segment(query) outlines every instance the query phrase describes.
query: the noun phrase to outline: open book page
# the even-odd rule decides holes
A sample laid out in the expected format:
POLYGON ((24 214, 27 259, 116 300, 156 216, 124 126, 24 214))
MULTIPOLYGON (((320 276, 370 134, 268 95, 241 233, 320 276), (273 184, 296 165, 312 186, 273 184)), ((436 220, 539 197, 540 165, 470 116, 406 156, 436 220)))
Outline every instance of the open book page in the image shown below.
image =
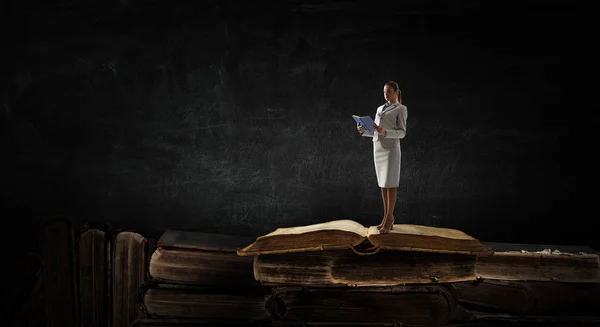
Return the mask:
POLYGON ((360 224, 354 221, 350 220, 336 220, 328 222, 310 225, 293 227, 285 228, 279 228, 273 232, 258 238, 274 236, 278 235, 301 234, 318 231, 327 230, 333 230, 351 232, 362 236, 366 236, 367 232, 367 228, 360 224))
POLYGON ((375 228, 369 229, 367 237, 372 244, 384 248, 400 250, 410 250, 430 252, 461 253, 469 254, 486 251, 480 241, 472 237, 459 230, 407 224, 395 224, 393 230, 386 234, 382 234, 375 228))
MULTIPOLYGON (((473 238, 461 231, 452 229, 440 228, 426 226, 405 224, 395 224, 393 230, 390 230, 390 234, 414 235, 421 236, 435 236, 439 237, 459 239, 472 240, 473 238)), ((377 226, 370 226, 366 232, 366 236, 377 235, 382 235, 377 228, 377 226)))
POLYGON ((367 228, 356 222, 351 220, 337 220, 328 222, 304 226, 284 228, 280 228, 268 234, 259 237, 250 245, 237 251, 238 255, 253 255, 283 253, 310 251, 318 251, 330 249, 342 249, 351 247, 361 243, 366 238, 367 228))
POLYGON ((473 240, 473 237, 470 236, 459 230, 426 226, 406 224, 399 224, 394 226, 394 230, 391 232, 397 233, 414 235, 429 236, 434 236, 448 238, 452 239, 469 240, 473 240))
MULTIPOLYGON (((371 226, 367 229, 366 236, 367 237, 371 236, 369 235, 380 234, 379 229, 378 231, 377 226, 371 226)), ((394 231, 389 231, 392 232, 394 231)))

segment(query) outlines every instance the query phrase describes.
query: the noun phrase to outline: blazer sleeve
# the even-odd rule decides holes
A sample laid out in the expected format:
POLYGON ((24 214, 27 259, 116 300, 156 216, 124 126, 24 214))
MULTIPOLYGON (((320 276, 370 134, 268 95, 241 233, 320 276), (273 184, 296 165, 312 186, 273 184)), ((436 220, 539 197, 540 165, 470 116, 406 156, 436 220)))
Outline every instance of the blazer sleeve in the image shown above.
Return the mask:
POLYGON ((407 109, 404 107, 399 110, 399 113, 396 118, 396 125, 394 129, 386 129, 386 131, 385 138, 402 139, 406 136, 407 109))

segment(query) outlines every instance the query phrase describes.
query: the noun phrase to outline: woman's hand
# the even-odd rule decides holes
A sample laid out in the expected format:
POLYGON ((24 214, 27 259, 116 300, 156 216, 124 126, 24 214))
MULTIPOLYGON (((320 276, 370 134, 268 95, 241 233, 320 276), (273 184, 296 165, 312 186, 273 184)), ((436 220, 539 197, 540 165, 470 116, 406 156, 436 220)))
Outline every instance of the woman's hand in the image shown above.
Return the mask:
POLYGON ((376 132, 377 132, 381 135, 385 137, 386 133, 386 132, 385 128, 379 126, 375 124, 374 123, 374 128, 376 132))
POLYGON ((358 125, 357 124, 357 129, 360 134, 363 134, 364 132, 364 128, 362 126, 358 125))

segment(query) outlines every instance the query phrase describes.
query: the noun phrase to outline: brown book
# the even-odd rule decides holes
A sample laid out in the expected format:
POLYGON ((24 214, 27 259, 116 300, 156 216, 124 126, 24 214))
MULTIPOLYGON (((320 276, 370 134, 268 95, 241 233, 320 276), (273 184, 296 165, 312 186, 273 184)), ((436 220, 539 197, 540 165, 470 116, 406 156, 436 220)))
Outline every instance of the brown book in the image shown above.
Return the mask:
POLYGON ((443 326, 452 315, 456 305, 456 299, 450 290, 440 285, 413 285, 411 286, 377 287, 343 288, 325 288, 277 287, 273 288, 273 294, 268 307, 275 320, 282 321, 301 321, 307 323, 370 324, 395 323, 402 326, 443 326))
POLYGON ((252 239, 247 237, 171 230, 167 230, 158 241, 158 247, 151 256, 149 268, 149 272, 154 282, 160 282, 176 284, 201 285, 227 285, 250 286, 258 284, 253 275, 253 261, 251 257, 239 257, 236 252, 238 248, 247 244, 252 239))
POLYGON ((157 247, 168 247, 180 249, 187 249, 211 251, 215 251, 229 253, 236 253, 237 249, 248 244, 253 238, 242 236, 236 236, 221 234, 215 234, 167 229, 157 242, 157 247))
POLYGON ((501 314, 475 313, 473 321, 465 322, 458 322, 445 325, 445 327, 478 327, 482 326, 497 327, 578 327, 595 327, 600 326, 600 318, 573 317, 569 317, 525 316, 520 316, 501 314))
POLYGON ((147 258, 149 242, 145 237, 137 233, 131 232, 120 232, 115 237, 113 246, 112 287, 112 292, 111 296, 112 300, 112 322, 111 327, 129 327, 132 322, 144 316, 138 305, 138 299, 139 289, 147 280, 147 271, 149 258, 147 258))
POLYGON ((470 254, 480 254, 486 251, 483 245, 476 239, 458 230, 406 224, 396 224, 390 233, 380 234, 376 226, 366 227, 352 220, 337 220, 329 222, 311 225, 278 229, 271 233, 259 237, 251 244, 237 251, 240 256, 282 253, 343 249, 355 248, 367 241, 377 249, 385 249, 411 251, 470 254))
POLYGON ((230 327, 248 327, 271 326, 271 324, 265 323, 250 324, 247 322, 238 322, 226 320, 214 319, 188 319, 166 318, 160 318, 156 319, 138 319, 132 323, 131 327, 213 327, 217 326, 230 327))
POLYGON ((598 252, 588 247, 578 246, 567 246, 501 243, 483 242, 484 246, 493 251, 493 255, 477 257, 477 276, 484 279, 546 281, 577 282, 600 282, 600 264, 598 252))
POLYGON ((402 326, 392 322, 314 322, 292 321, 273 321, 268 327, 395 327, 402 326))
POLYGON ((524 282, 489 280, 483 280, 475 282, 464 282, 450 284, 456 293, 459 302, 466 310, 481 312, 491 312, 525 316, 600 317, 600 296, 600 284, 594 283, 568 283, 546 282, 524 282))
POLYGON ((403 284, 443 283, 472 280, 476 280, 475 270, 476 256, 457 254, 447 254, 420 252, 381 250, 375 255, 358 255, 352 250, 330 250, 298 253, 274 254, 256 256, 254 262, 254 278, 266 285, 338 286, 389 286, 403 284))
POLYGON ((91 327, 102 327, 107 325, 108 321, 108 270, 108 258, 110 254, 110 243, 107 237, 107 232, 99 228, 92 228, 82 231, 79 237, 79 257, 78 255, 80 298, 80 309, 81 325, 91 327))
POLYGON ((141 305, 145 313, 151 318, 185 318, 190 319, 195 318, 225 320, 237 322, 257 322, 271 319, 266 309, 266 303, 270 294, 270 289, 262 287, 238 289, 233 287, 228 289, 209 287, 200 287, 165 284, 150 284, 142 287, 141 296, 141 305))
POLYGON ((43 225, 41 234, 40 247, 43 251, 42 256, 42 283, 44 290, 44 297, 46 304, 46 311, 38 314, 46 314, 47 327, 74 327, 78 325, 77 318, 79 312, 78 308, 77 285, 75 270, 75 250, 73 226, 69 220, 61 218, 56 218, 48 221, 43 225))

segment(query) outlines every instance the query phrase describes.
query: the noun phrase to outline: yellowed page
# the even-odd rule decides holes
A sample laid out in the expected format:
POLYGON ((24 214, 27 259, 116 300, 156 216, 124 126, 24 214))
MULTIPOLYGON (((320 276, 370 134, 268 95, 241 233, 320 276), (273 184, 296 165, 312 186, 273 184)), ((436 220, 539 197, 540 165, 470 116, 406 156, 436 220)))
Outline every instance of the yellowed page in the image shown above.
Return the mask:
MULTIPOLYGON (((448 238, 452 239, 467 240, 474 240, 474 238, 470 236, 459 230, 452 229, 446 228, 432 227, 419 225, 405 224, 393 224, 393 230, 390 230, 390 234, 404 234, 424 236, 434 236, 448 238)), ((374 226, 370 226, 367 231, 367 236, 372 235, 380 234, 379 230, 374 226)))
POLYGON ((260 238, 268 237, 278 235, 283 235, 300 234, 324 230, 335 230, 351 232, 365 237, 368 229, 361 224, 351 220, 336 220, 323 223, 316 224, 303 226, 299 226, 286 228, 279 228, 273 232, 259 237, 260 238))
POLYGON ((369 235, 380 234, 379 229, 378 231, 377 226, 370 226, 367 230, 367 238, 369 235))
MULTIPOLYGON (((406 224, 395 224, 393 228, 395 228, 389 232, 392 234, 405 234, 425 236, 434 236, 448 238, 452 239, 467 240, 474 240, 474 238, 470 236, 459 230, 454 229, 434 227, 418 225, 406 224)), ((379 232, 376 228, 373 230, 369 230, 370 235, 379 234, 379 232)))

